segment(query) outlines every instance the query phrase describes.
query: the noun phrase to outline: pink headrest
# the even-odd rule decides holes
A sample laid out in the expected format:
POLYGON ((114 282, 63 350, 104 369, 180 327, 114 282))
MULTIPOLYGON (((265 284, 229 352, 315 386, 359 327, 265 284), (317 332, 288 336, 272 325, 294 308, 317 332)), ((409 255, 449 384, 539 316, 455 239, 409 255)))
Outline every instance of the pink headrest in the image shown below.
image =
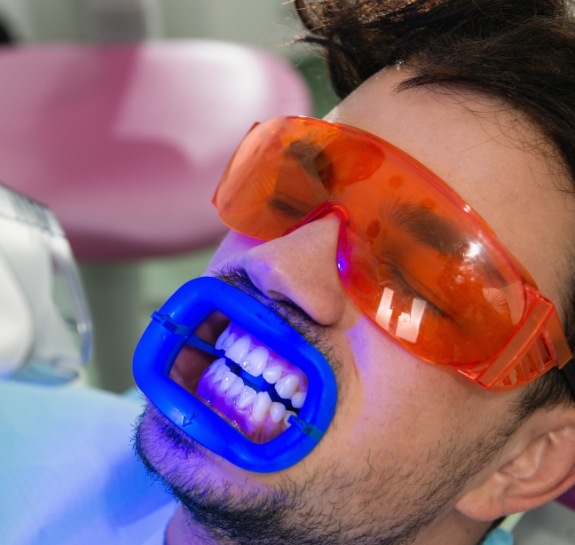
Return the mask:
POLYGON ((185 252, 214 243, 224 231, 209 201, 229 157, 253 122, 282 114, 310 114, 310 97, 304 81, 288 62, 276 56, 247 47, 211 41, 181 41, 109 46, 47 45, 10 48, 0 52, 0 180, 50 206, 61 221, 78 259, 121 259, 146 257, 185 252))

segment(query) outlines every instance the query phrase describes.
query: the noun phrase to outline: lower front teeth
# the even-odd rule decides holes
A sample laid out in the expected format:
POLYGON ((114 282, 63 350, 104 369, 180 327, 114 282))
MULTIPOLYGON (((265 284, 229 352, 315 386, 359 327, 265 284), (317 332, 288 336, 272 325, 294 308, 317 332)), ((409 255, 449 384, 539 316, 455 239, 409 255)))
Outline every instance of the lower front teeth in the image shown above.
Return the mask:
POLYGON ((271 398, 267 392, 259 392, 256 396, 253 406, 252 411, 252 418, 257 422, 262 422, 270 409, 272 404, 271 398))
POLYGON ((244 386, 240 394, 236 403, 239 409, 244 409, 255 400, 256 396, 255 390, 247 386, 244 386))
POLYGON ((227 395, 231 397, 234 397, 241 393, 242 389, 244 388, 244 384, 242 379, 239 377, 234 375, 235 379, 232 385, 229 390, 228 389, 227 395))
MULTIPOLYGON (((225 371, 218 386, 218 390, 223 394, 231 393, 232 388, 235 386, 234 390, 238 389, 237 388, 237 382, 240 378, 230 371, 225 371)), ((240 392, 237 390, 236 394, 240 392)))
POLYGON ((282 403, 276 402, 272 402, 270 410, 270 416, 271 420, 275 423, 279 423, 284 417, 286 413, 286 408, 282 403))

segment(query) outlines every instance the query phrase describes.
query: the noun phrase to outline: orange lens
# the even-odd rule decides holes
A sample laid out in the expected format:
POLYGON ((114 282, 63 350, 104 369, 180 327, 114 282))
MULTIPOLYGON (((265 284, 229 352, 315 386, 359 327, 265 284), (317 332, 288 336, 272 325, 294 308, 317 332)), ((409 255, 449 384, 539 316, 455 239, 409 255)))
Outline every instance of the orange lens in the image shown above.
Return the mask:
POLYGON ((216 191, 214 202, 224 223, 238 232, 263 240, 275 239, 333 209, 341 216, 342 226, 338 249, 338 271, 345 290, 358 307, 393 338, 423 360, 452 367, 471 380, 491 389, 510 389, 526 384, 553 366, 562 366, 572 357, 552 303, 539 294, 532 279, 498 241, 487 225, 449 186, 413 158, 387 142, 359 129, 309 118, 291 117, 274 119, 254 126, 231 160, 216 191))

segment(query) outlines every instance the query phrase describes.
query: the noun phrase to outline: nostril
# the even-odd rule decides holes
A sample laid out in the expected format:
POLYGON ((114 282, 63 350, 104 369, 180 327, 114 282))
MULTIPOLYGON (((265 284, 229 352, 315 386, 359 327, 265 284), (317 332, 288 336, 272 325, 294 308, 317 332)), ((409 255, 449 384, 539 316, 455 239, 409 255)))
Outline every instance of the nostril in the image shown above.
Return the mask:
POLYGON ((273 299, 298 308, 315 322, 324 326, 329 326, 339 321, 347 299, 340 282, 337 266, 337 250, 340 226, 339 216, 329 213, 303 226, 282 237, 268 241, 251 248, 239 257, 238 265, 244 268, 252 283, 267 296, 273 299))
POLYGON ((266 293, 267 296, 275 302, 279 303, 284 306, 297 311, 302 312, 300 308, 290 299, 280 292, 275 290, 271 290, 266 293))

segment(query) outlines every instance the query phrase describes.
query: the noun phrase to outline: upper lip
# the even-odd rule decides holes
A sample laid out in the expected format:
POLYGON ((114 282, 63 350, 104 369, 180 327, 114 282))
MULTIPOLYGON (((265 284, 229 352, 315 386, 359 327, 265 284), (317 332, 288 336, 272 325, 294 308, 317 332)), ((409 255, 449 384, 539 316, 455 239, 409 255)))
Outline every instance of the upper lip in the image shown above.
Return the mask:
POLYGON ((279 316, 312 344, 314 344, 314 332, 319 327, 317 323, 310 318, 302 309, 288 300, 277 300, 268 296, 257 287, 244 269, 226 269, 214 275, 214 277, 245 293, 262 304, 279 316))

